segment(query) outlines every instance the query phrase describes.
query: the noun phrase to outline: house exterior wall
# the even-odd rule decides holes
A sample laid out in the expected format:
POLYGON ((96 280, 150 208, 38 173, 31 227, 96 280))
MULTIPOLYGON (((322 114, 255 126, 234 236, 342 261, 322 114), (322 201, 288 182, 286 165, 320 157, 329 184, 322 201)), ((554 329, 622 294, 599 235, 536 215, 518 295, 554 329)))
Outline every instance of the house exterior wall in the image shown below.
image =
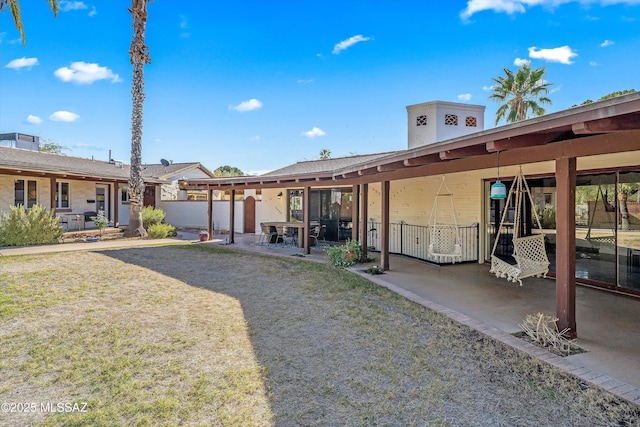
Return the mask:
MULTIPOLYGON (((161 201, 155 207, 163 209, 166 215, 165 222, 179 228, 190 228, 207 229, 208 205, 208 201, 161 201)), ((216 210, 214 206, 214 214, 216 210)))
MULTIPOLYGON (((17 175, 0 175, 0 213, 9 211, 10 207, 14 205, 14 180, 19 179, 27 181, 37 181, 37 203, 42 206, 50 208, 51 204, 51 184, 49 178, 42 178, 17 175)), ((82 213, 86 211, 95 211, 95 202, 91 203, 86 200, 95 200, 96 196, 95 190, 96 186, 95 182, 79 180, 67 180, 61 179, 56 182, 65 182, 69 183, 70 208, 63 210, 70 213, 82 213)), ((113 184, 108 184, 110 196, 113 194, 113 184)), ((110 206, 113 201, 110 199, 110 206)))
POLYGON ((260 223, 264 222, 279 221, 287 221, 286 191, 285 187, 280 189, 262 189, 262 201, 256 204, 256 222, 255 226, 256 234, 260 234, 261 230, 260 223), (277 194, 282 192, 283 196, 278 198, 277 194))
MULTIPOLYGON (((162 201, 157 207, 165 210, 165 222, 179 228, 195 228, 207 230, 208 206, 208 201, 162 201)), ((213 219, 215 230, 228 230, 230 222, 229 219, 229 201, 219 201, 213 200, 213 219)), ((244 201, 235 201, 234 231, 238 233, 243 233, 244 201)))

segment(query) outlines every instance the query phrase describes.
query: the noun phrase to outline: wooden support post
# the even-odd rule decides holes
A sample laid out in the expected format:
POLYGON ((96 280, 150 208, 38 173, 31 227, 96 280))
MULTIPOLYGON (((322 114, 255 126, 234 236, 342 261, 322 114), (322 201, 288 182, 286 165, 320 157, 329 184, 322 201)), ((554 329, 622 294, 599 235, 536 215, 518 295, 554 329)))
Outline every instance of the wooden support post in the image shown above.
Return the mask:
POLYGON ((115 182, 114 183, 114 188, 113 207, 114 205, 113 224, 115 228, 119 227, 119 201, 121 200, 119 183, 117 181, 115 182))
POLYGON ((351 236, 352 240, 360 241, 359 234, 359 193, 360 185, 352 185, 352 200, 351 204, 352 214, 352 227, 351 231, 353 235, 351 236))
POLYGON ((235 196, 236 192, 234 188, 230 192, 230 209, 229 213, 230 217, 229 222, 229 234, 228 243, 230 244, 234 243, 234 239, 235 217, 235 196))
POLYGON ((381 236, 381 249, 381 257, 380 268, 384 271, 389 270, 389 205, 390 181, 382 181, 381 184, 381 236))
POLYGON ((556 225, 556 316, 559 320, 557 324, 559 331, 569 327, 569 338, 577 338, 576 319, 576 280, 575 276, 576 268, 575 208, 576 186, 576 158, 561 158, 556 160, 556 178, 557 200, 556 225))
POLYGON ((359 225, 359 240, 362 246, 362 250, 363 258, 367 259, 368 255, 368 184, 360 184, 359 200, 360 208, 359 210, 361 219, 359 225))
POLYGON ((307 186, 303 190, 303 221, 304 225, 303 234, 304 232, 303 241, 303 250, 305 254, 311 254, 310 247, 310 195, 311 187, 307 186))
POLYGON ((50 209, 55 216, 56 202, 56 178, 51 176, 50 181, 50 209))
POLYGON ((208 192, 208 229, 207 227, 208 233, 208 239, 212 239, 213 231, 213 190, 209 189, 208 192))

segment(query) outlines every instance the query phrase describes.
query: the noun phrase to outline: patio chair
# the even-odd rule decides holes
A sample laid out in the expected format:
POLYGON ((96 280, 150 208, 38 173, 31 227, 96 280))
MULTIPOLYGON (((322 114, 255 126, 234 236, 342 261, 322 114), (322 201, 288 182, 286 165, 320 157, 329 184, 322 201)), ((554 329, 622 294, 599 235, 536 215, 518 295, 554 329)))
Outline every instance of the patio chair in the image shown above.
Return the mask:
POLYGON ((320 228, 317 239, 317 244, 321 247, 329 247, 330 245, 326 240, 326 236, 327 226, 323 224, 323 225, 320 226, 320 228))
POLYGON ((278 235, 276 227, 272 225, 268 225, 266 233, 268 237, 267 239, 267 243, 270 247, 271 246, 276 244, 278 240, 278 235))
POLYGON ((310 229, 310 234, 311 246, 318 246, 318 241, 321 227, 319 226, 315 226, 310 229))
POLYGON ((268 226, 263 223, 260 224, 261 229, 261 233, 259 237, 259 239, 256 245, 261 246, 267 245, 270 241, 270 230, 269 226, 268 226))
MULTIPOLYGON (((520 169, 512 185, 506 200, 505 206, 510 206, 511 197, 515 194, 515 209, 513 231, 513 258, 517 264, 512 264, 501 259, 495 254, 499 239, 496 237, 491 256, 491 264, 490 273, 494 273, 498 278, 504 278, 514 283, 518 282, 522 287, 522 279, 529 277, 546 277, 549 269, 549 262, 545 246, 545 237, 539 217, 535 209, 531 209, 540 233, 527 236, 520 236, 520 229, 521 214, 525 201, 525 195, 529 197, 530 206, 536 206, 521 168, 520 169)), ((506 221, 508 209, 504 209, 498 232, 502 229, 506 221)))
POLYGON ((277 225, 279 226, 272 227, 272 232, 273 234, 273 229, 275 229, 275 239, 274 244, 283 246, 285 245, 285 241, 286 235, 285 237, 284 231, 285 227, 281 225, 277 225))
POLYGON ((296 246, 297 248, 297 229, 294 227, 285 227, 284 230, 285 239, 284 244, 287 245, 296 246))

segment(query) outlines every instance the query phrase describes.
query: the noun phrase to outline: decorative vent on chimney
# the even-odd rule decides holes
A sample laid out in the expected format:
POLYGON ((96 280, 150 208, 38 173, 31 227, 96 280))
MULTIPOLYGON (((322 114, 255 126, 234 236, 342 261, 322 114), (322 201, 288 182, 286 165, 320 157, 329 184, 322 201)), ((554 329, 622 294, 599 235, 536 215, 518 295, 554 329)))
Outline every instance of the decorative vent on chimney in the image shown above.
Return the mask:
POLYGON ((446 125, 453 126, 457 126, 458 124, 458 116, 453 114, 447 114, 445 115, 444 124, 446 125))

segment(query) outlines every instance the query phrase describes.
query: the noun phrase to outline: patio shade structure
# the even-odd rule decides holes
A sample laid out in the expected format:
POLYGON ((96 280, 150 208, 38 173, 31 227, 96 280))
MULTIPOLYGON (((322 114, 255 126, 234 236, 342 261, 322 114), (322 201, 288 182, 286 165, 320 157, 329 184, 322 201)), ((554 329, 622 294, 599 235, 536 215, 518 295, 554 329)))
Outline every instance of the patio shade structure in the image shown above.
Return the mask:
MULTIPOLYGON (((381 183, 381 268, 389 270, 389 199, 390 183, 399 180, 494 168, 496 164, 496 153, 500 152, 500 167, 555 161, 555 174, 557 191, 556 218, 556 293, 558 326, 561 330, 567 328, 576 336, 575 301, 576 277, 575 238, 576 226, 575 221, 576 159, 584 157, 623 153, 638 156, 640 152, 640 92, 631 94, 574 108, 444 141, 406 150, 385 153, 365 159, 360 163, 330 170, 322 170, 283 175, 268 175, 213 179, 182 180, 179 185, 184 189, 232 190, 295 187, 305 189, 305 221, 309 221, 308 194, 311 188, 338 186, 353 186, 359 196, 354 202, 359 208, 354 226, 365 246, 367 214, 367 185, 374 183, 381 183)), ((308 225, 305 229, 305 251, 309 253, 308 225)))

